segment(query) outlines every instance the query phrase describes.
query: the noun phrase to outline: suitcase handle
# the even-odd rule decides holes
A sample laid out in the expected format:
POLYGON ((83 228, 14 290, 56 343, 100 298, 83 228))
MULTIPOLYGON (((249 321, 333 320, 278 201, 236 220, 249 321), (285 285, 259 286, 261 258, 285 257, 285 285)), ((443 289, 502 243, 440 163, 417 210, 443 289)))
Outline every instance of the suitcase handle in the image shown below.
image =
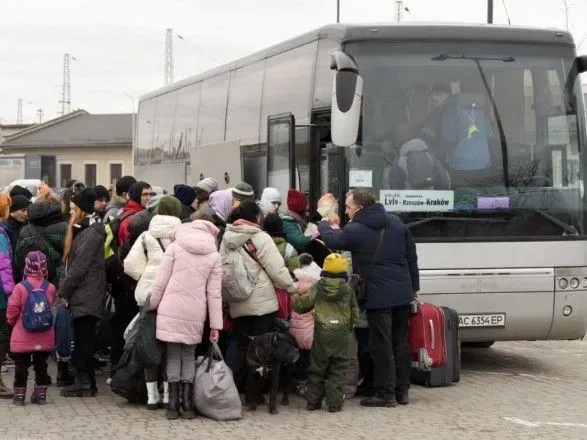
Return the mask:
POLYGON ((432 320, 429 320, 429 323, 431 335, 431 348, 434 349, 435 347, 435 336, 434 325, 432 320))

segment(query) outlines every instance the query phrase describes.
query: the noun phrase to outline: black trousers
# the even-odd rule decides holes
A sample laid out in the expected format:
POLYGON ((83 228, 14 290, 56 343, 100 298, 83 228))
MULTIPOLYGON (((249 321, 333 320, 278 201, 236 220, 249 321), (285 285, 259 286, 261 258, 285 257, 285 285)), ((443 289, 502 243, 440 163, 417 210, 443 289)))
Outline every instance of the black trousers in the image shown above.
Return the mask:
POLYGON ((50 378, 47 372, 48 367, 47 362, 50 352, 34 352, 32 353, 13 353, 12 356, 15 362, 14 387, 26 387, 28 378, 28 371, 32 363, 35 374, 35 384, 41 386, 50 384, 50 378))
POLYGON ((355 328, 355 335, 357 340, 358 348, 357 358, 363 378, 362 387, 367 388, 372 388, 374 383, 374 367, 369 342, 369 328, 355 328))
MULTIPOLYGON (((246 360, 246 355, 250 341, 249 336, 256 336, 273 331, 274 314, 267 314, 269 315, 240 317, 234 319, 235 328, 235 332, 238 338, 236 353, 234 360, 234 365, 229 365, 233 372, 235 383, 240 390, 243 392, 248 380, 256 380, 248 374, 249 370, 246 360)), ((260 386, 260 384, 252 384, 252 386, 260 386)))
POLYGON ((74 350, 72 354, 71 362, 78 374, 85 374, 93 378, 94 366, 94 359, 96 335, 96 327, 99 321, 96 316, 89 316, 78 317, 73 319, 74 335, 74 350))
MULTIPOLYGON (((12 327, 8 323, 6 319, 6 309, 1 309, 0 312, 0 367, 5 360, 6 356, 9 352, 10 339, 11 335, 12 327)), ((1 291, 0 294, 4 294, 1 291)))
POLYGON ((385 399, 395 399, 395 393, 406 393, 410 385, 410 375, 411 363, 408 336, 408 322, 410 315, 410 305, 391 308, 367 310, 367 317, 369 325, 370 344, 371 354, 374 364, 374 391, 376 396, 385 399))

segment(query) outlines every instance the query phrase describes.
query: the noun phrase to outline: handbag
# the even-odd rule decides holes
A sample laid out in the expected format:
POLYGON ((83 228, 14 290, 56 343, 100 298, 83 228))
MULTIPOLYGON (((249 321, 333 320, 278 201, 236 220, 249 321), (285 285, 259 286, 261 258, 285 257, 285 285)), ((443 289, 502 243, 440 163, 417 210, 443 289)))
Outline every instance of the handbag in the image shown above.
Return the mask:
POLYGON ((372 276, 376 262, 377 262, 385 231, 386 228, 382 228, 380 233, 379 240, 372 262, 369 274, 365 277, 361 277, 359 274, 354 274, 351 280, 350 284, 354 291, 356 296, 358 305, 363 306, 366 301, 366 288, 368 280, 372 276))

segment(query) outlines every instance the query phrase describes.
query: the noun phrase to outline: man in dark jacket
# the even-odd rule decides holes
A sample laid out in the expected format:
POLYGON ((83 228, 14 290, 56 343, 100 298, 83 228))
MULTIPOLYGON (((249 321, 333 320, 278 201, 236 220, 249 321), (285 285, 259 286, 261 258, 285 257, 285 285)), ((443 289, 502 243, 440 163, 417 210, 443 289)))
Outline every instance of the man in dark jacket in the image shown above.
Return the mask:
POLYGON ((364 307, 367 313, 370 335, 370 348, 374 364, 374 395, 361 401, 361 405, 392 407, 398 403, 406 405, 409 401, 408 397, 410 368, 410 353, 408 341, 408 321, 410 314, 410 304, 417 295, 419 288, 419 275, 415 242, 408 228, 396 217, 386 213, 383 205, 377 203, 374 197, 369 191, 358 189, 349 192, 345 204, 350 221, 343 229, 333 230, 327 222, 318 222, 318 228, 324 242, 331 249, 349 250, 352 254, 353 271, 361 276, 366 282, 366 300, 364 307))

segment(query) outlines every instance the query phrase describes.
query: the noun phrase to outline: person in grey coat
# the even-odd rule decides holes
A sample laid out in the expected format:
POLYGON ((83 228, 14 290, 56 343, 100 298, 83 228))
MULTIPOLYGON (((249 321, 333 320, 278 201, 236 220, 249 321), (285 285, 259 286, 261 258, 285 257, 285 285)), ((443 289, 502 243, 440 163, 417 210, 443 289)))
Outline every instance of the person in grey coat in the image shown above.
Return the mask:
POLYGON ((106 283, 104 257, 105 226, 92 216, 96 194, 92 189, 87 188, 74 194, 71 200, 71 217, 64 247, 64 260, 66 264, 66 272, 59 285, 59 294, 70 308, 73 319, 74 337, 74 349, 71 361, 75 370, 75 383, 62 389, 61 394, 66 397, 79 396, 94 396, 97 392, 94 373, 94 360, 96 328, 104 309, 106 298, 106 283))

